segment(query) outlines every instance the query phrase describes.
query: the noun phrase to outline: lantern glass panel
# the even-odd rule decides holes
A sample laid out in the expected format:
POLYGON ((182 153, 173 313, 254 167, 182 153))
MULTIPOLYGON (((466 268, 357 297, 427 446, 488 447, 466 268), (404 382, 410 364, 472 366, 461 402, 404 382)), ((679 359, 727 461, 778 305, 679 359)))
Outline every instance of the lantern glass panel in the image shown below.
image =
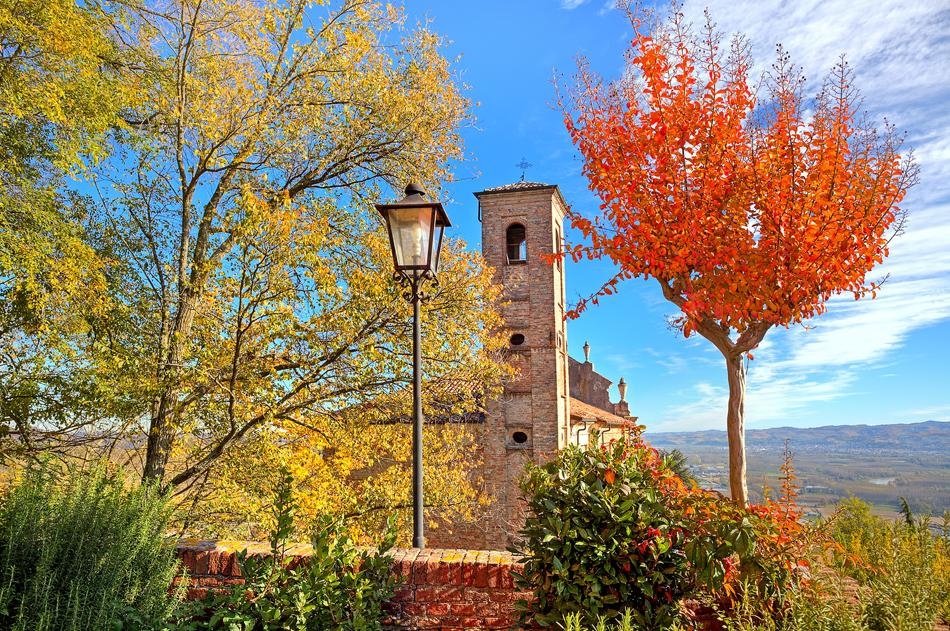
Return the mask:
POLYGON ((440 222, 436 224, 435 247, 433 255, 434 257, 434 264, 432 268, 433 272, 438 272, 441 257, 441 253, 444 230, 444 226, 440 222))
POLYGON ((429 264, 431 240, 434 214, 432 206, 423 207, 395 208, 389 210, 387 217, 391 234, 396 264, 398 268, 426 268, 429 264))

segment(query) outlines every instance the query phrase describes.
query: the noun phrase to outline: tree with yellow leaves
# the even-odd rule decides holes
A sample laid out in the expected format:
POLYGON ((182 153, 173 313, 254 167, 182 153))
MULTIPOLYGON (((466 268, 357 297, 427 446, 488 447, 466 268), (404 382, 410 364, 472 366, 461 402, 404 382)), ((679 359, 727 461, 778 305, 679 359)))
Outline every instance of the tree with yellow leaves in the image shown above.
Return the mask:
POLYGON ((128 103, 131 92, 116 71, 117 49, 103 33, 107 19, 94 8, 67 0, 0 0, 0 440, 0 461, 15 458, 32 449, 48 446, 65 432, 79 434, 86 425, 83 415, 73 413, 90 405, 96 394, 94 384, 73 340, 91 334, 91 322, 108 312, 108 277, 85 227, 90 207, 87 198, 64 187, 67 176, 81 176, 87 167, 106 155, 109 131, 121 123, 117 113, 128 103))
MULTIPOLYGON (((410 310, 392 280, 388 241, 372 205, 412 178, 434 190, 450 176, 449 161, 462 157, 458 128, 468 120, 468 106, 440 49, 441 39, 423 27, 406 31, 401 10, 365 0, 327 2, 176 0, 164 2, 88 3, 111 49, 100 74, 116 73, 128 94, 111 137, 110 153, 84 173, 82 189, 96 201, 83 238, 99 261, 107 308, 69 341, 101 405, 96 409, 65 406, 60 426, 83 430, 56 434, 72 449, 84 442, 140 465, 144 477, 175 489, 188 504, 184 528, 252 533, 280 463, 293 469, 304 513, 341 512, 369 524, 383 512, 401 507, 409 496, 409 434, 386 402, 404 403, 410 370, 410 310)), ((480 258, 450 239, 443 252, 441 282, 424 311, 427 411, 434 417, 479 409, 504 371, 496 359, 497 293, 480 258)), ((426 495, 433 505, 466 511, 478 500, 467 475, 474 463, 466 425, 449 423, 428 428, 427 458, 438 471, 426 495)))

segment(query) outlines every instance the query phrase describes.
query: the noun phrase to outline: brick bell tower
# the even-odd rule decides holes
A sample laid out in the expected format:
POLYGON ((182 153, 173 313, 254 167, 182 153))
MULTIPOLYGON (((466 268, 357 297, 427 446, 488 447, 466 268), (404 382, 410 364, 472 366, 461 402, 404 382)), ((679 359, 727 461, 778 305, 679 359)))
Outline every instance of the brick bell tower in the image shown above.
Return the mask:
POLYGON ((483 549, 505 549, 523 524, 523 510, 518 483, 526 462, 542 463, 569 443, 570 410, 565 312, 565 281, 563 264, 545 262, 541 256, 560 251, 566 205, 558 186, 523 181, 475 193, 482 225, 482 254, 494 271, 495 282, 503 287, 503 313, 510 360, 517 370, 515 377, 507 384, 499 400, 488 405, 486 419, 480 438, 484 460, 483 471, 485 490, 494 502, 479 529, 484 535, 483 549))

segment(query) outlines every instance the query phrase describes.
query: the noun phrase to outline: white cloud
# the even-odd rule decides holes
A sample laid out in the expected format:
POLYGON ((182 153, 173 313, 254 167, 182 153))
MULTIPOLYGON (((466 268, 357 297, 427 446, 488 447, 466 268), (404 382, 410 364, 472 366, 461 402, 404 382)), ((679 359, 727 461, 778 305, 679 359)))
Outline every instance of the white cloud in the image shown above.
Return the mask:
MULTIPOLYGON (((842 370, 827 376, 807 376, 799 372, 771 370, 769 379, 757 380, 753 378, 756 368, 750 372, 745 404, 746 427, 752 428, 794 423, 797 413, 813 404, 839 398, 848 392, 848 388, 855 380, 854 372, 842 370)), ((649 431, 682 431, 711 429, 724 430, 728 399, 727 387, 700 382, 690 394, 690 400, 670 408, 660 419, 648 424, 649 431)))
POLYGON ((792 331, 787 357, 777 362, 778 367, 790 370, 812 371, 827 367, 869 363, 881 360, 890 352, 900 347, 910 331, 950 317, 950 279, 927 278, 919 280, 903 280, 885 284, 876 300, 857 301, 842 299, 833 301, 829 307, 829 313, 815 321, 814 328, 806 331, 792 331))
POLYGON ((573 10, 586 3, 589 0, 561 0, 561 8, 568 10, 573 10))
POLYGON ((639 363, 630 359, 629 355, 617 354, 608 354, 605 359, 607 364, 611 369, 611 374, 620 377, 631 374, 640 367, 639 363))
POLYGON ((598 14, 602 16, 611 11, 615 10, 619 8, 619 0, 607 0, 599 11, 598 14))
POLYGON ((728 0, 688 0, 684 5, 684 13, 698 25, 704 22, 703 12, 707 5, 719 29, 726 33, 740 32, 749 36, 756 59, 763 70, 771 63, 775 45, 781 43, 791 55, 794 62, 804 68, 811 78, 816 78, 831 68, 844 52, 858 73, 860 82, 866 90, 884 94, 882 98, 887 101, 912 101, 918 98, 916 93, 907 91, 909 86, 940 92, 939 78, 944 69, 935 67, 950 46, 942 34, 950 17, 947 7, 937 2, 908 3, 901 0, 818 0, 739 2, 728 0))

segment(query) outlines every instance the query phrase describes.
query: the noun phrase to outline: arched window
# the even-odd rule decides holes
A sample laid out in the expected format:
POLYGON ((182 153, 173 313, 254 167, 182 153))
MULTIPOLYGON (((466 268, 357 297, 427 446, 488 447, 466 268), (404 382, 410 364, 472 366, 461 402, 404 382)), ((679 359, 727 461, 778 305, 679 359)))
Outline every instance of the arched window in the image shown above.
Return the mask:
POLYGON ((516 263, 524 263, 527 261, 525 228, 522 224, 516 223, 508 227, 506 233, 506 244, 507 260, 509 264, 516 263))

